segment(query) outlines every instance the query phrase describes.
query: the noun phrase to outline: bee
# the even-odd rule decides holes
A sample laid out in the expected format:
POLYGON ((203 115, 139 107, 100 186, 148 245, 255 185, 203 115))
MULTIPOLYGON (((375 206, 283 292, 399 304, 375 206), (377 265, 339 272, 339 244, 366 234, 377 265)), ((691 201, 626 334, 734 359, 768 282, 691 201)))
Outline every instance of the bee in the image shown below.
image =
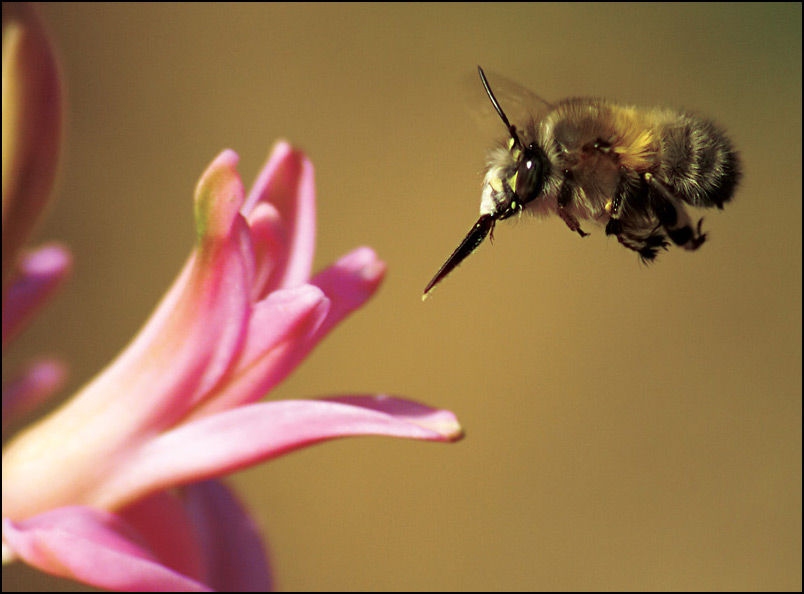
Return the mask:
POLYGON ((691 112, 660 108, 643 109, 592 98, 571 98, 552 104, 542 101, 535 105, 536 113, 520 128, 511 124, 492 91, 482 67, 477 68, 486 94, 511 136, 504 145, 489 151, 480 204, 480 217, 468 234, 425 288, 423 298, 490 235, 492 239, 496 223, 527 211, 536 215, 558 214, 570 230, 582 237, 588 236, 579 223, 587 220, 605 228, 606 235, 614 235, 623 246, 636 252, 643 262, 649 263, 672 243, 694 252, 706 241, 701 219, 694 225, 684 204, 700 208, 722 207, 731 200, 740 177, 740 162, 730 140, 716 124, 691 112))

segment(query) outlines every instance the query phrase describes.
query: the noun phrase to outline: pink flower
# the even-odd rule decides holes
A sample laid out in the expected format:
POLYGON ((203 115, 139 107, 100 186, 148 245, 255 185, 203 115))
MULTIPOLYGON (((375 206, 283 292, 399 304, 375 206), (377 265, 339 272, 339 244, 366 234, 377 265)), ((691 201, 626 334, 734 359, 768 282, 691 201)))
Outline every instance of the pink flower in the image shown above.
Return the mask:
MULTIPOLYGON (((198 183, 195 196, 196 245, 182 272, 139 334, 113 362, 60 408, 14 437, 3 451, 3 561, 20 559, 46 572, 106 589, 141 590, 268 589, 272 577, 261 538, 243 507, 217 477, 314 443, 345 436, 383 435, 433 441, 455 441, 462 433, 454 414, 388 395, 353 395, 313 400, 257 402, 292 371, 335 325, 373 296, 386 270, 370 248, 358 248, 311 278, 315 233, 313 166, 302 153, 280 142, 247 197, 236 169, 238 155, 227 150, 214 160, 198 183)), ((71 268, 68 254, 63 247, 47 246, 4 263, 3 345, 16 334, 71 268)), ((39 361, 4 391, 4 423, 57 390, 65 371, 59 362, 39 361)), ((28 189, 17 183, 8 204, 44 203, 38 183, 28 189)), ((6 144, 4 135, 3 233, 15 222, 6 209, 6 152, 15 150, 20 142, 6 144)), ((6 130, 6 13, 4 4, 3 121, 6 130)), ((27 161, 43 154, 29 149, 27 161)))
MULTIPOLYGON (((389 396, 348 396, 314 400, 255 402, 288 375, 326 333, 374 294, 386 270, 370 248, 356 249, 322 272, 310 278, 314 238, 314 191, 312 166, 303 154, 280 142, 247 198, 235 168, 238 157, 226 150, 210 165, 197 186, 195 201, 197 244, 179 277, 143 329, 121 355, 64 406, 11 441, 3 454, 3 538, 16 555, 44 570, 105 588, 140 589, 157 583, 161 589, 211 586, 232 589, 231 583, 212 583, 210 573, 221 569, 198 544, 208 541, 218 547, 226 538, 199 535, 198 513, 205 517, 204 530, 215 531, 245 525, 250 538, 226 544, 239 550, 246 541, 251 556, 235 555, 235 563, 248 557, 250 566, 233 572, 254 571, 254 545, 259 542, 232 495, 216 482, 185 486, 181 498, 166 490, 217 477, 313 443, 350 435, 385 435, 435 441, 456 441, 462 434, 454 414, 389 396), (175 548, 163 553, 165 537, 195 541, 196 552, 175 562, 175 548), (178 526, 167 534, 162 516, 170 517, 178 526)), ((258 564, 262 579, 269 575, 265 564, 258 564)))

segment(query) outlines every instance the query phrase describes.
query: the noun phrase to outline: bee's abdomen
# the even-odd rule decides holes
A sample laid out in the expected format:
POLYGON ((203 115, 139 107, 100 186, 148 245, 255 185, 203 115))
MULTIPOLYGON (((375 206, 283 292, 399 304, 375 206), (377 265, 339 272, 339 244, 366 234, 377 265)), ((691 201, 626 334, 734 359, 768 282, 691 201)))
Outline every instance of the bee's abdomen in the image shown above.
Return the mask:
POLYGON ((663 129, 661 165, 657 176, 676 196, 685 202, 697 207, 721 207, 731 200, 740 176, 740 166, 738 157, 726 135, 712 122, 704 120, 693 114, 683 114, 677 122, 663 129))

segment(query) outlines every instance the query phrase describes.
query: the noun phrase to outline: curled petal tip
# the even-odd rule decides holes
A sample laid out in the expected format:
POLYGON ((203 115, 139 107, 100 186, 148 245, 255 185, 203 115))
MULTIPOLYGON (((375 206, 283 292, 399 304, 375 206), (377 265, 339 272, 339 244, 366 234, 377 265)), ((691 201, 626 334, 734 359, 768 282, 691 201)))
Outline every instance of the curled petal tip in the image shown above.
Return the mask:
POLYGON ((218 237, 226 235, 230 232, 234 219, 238 216, 245 194, 241 179, 236 168, 240 157, 234 151, 227 149, 220 154, 208 167, 197 184, 195 195, 195 213, 197 232, 199 240, 205 237, 218 237))
MULTIPOLYGON (((316 278, 316 284, 326 286, 337 293, 337 287, 343 288, 348 287, 351 292, 358 291, 367 293, 364 298, 375 291, 384 278, 387 267, 384 261, 380 260, 373 249, 369 247, 360 247, 347 254, 321 273, 316 278)), ((329 292, 326 288, 324 292, 329 292)))
POLYGON ((465 435, 464 429, 453 412, 445 410, 440 410, 433 413, 424 421, 419 423, 419 425, 436 433, 444 437, 444 441, 455 442, 461 440, 465 435))
POLYGON ((377 286, 383 279, 387 269, 386 263, 378 258, 375 251, 372 248, 364 246, 356 249, 339 261, 338 264, 353 271, 368 284, 377 286))
POLYGON ((380 408, 395 412, 398 416, 403 416, 410 421, 443 437, 445 441, 453 442, 462 439, 464 435, 464 431, 456 415, 451 410, 435 409, 414 401, 384 394, 380 394, 374 397, 380 408))
POLYGON ((302 285, 297 287, 275 291, 268 296, 265 302, 270 304, 275 309, 272 315, 277 316, 285 315, 284 310, 288 310, 292 309, 295 316, 300 312, 317 307, 328 301, 326 296, 320 288, 313 285, 302 285))
POLYGON ((271 150, 270 154, 269 161, 277 158, 281 158, 293 151, 293 147, 287 140, 283 139, 278 139, 274 144, 271 150))
POLYGON ((432 408, 418 402, 386 394, 368 396, 364 395, 331 397, 326 400, 360 407, 377 411, 420 427, 431 434, 430 439, 436 441, 445 441, 454 442, 460 440, 464 435, 464 430, 454 413, 448 410, 432 408))
POLYGON ((322 328, 322 333, 328 332, 331 328, 350 313, 364 304, 376 292, 384 277, 386 268, 385 263, 378 259, 374 251, 366 246, 354 250, 320 273, 312 280, 313 284, 321 288, 332 301, 332 307, 327 321, 322 328))

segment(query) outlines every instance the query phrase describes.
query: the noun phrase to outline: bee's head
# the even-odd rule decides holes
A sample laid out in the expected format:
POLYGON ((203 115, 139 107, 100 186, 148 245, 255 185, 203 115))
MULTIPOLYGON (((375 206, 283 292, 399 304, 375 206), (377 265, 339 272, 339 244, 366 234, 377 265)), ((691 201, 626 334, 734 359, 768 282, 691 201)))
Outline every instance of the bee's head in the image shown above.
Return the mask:
POLYGON ((505 219, 520 211, 523 206, 541 194, 550 171, 550 163, 544 149, 536 142, 524 143, 515 125, 511 124, 493 93, 483 70, 478 66, 480 77, 489 98, 501 119, 506 126, 511 137, 508 143, 508 150, 492 154, 490 165, 486 175, 481 203, 481 214, 490 214, 497 220, 505 219))
POLYGON ((491 90, 482 68, 478 66, 480 77, 489 98, 511 135, 507 148, 498 148, 490 155, 481 198, 480 217, 461 243, 424 289, 423 299, 427 297, 436 285, 481 245, 488 235, 492 235, 496 222, 508 218, 521 211, 526 204, 539 196, 542 192, 550 170, 550 161, 541 146, 535 142, 524 144, 515 126, 510 123, 491 90))
POLYGON ((488 166, 481 195, 480 213, 490 215, 496 220, 506 219, 520 212, 530 202, 538 197, 543 191, 550 169, 550 163, 543 149, 536 143, 531 143, 525 147, 511 146, 507 149, 500 148, 490 154, 488 166))

